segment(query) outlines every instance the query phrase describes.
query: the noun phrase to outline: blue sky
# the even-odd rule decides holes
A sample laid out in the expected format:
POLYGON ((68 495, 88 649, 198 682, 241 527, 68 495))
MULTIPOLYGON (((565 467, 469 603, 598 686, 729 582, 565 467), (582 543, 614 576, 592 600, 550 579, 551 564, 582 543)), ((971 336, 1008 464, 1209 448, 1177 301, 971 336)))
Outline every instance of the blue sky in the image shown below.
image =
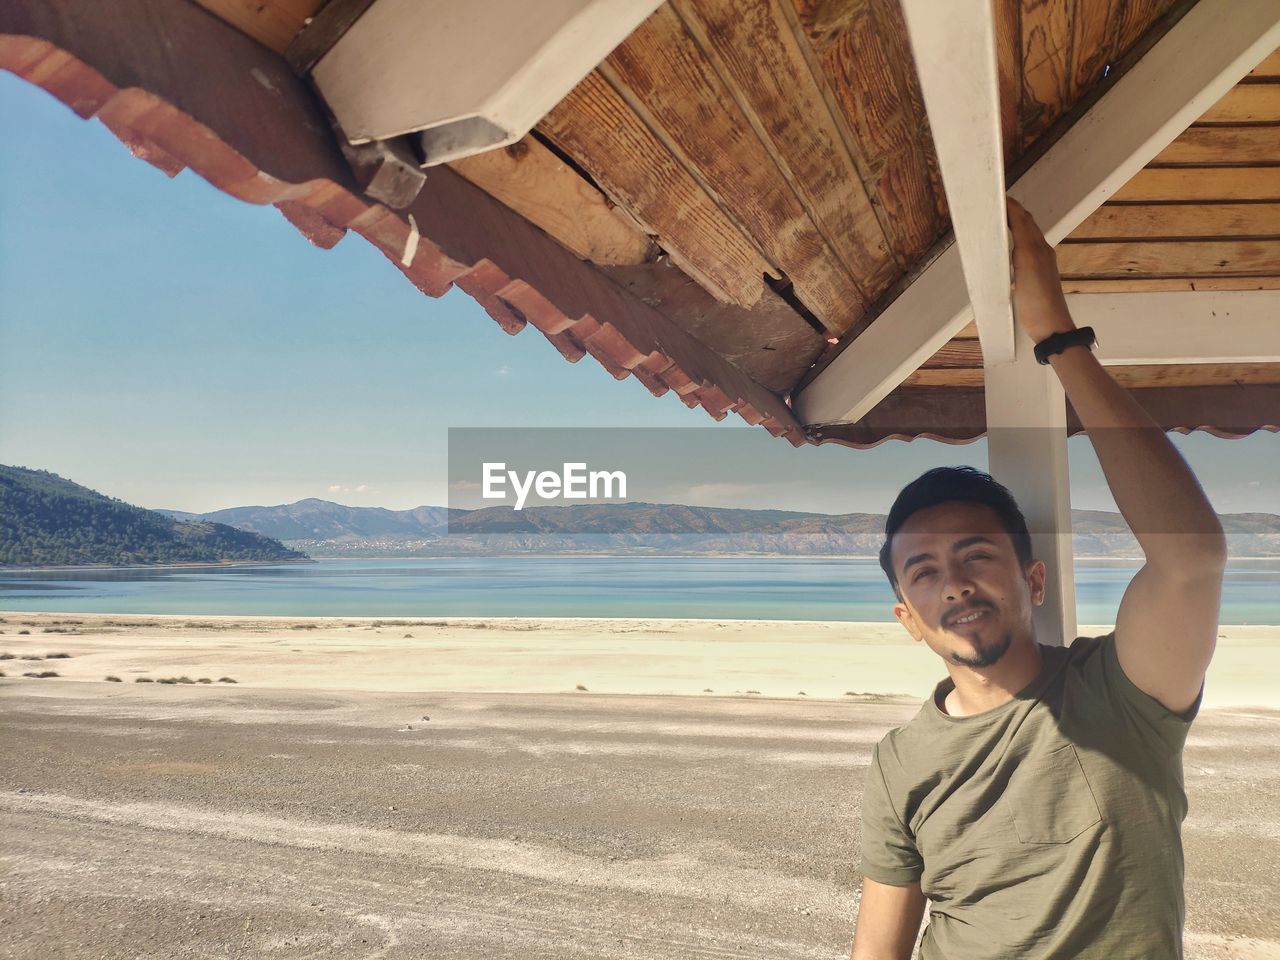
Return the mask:
MULTIPOLYGON (((351 504, 399 508, 446 502, 449 427, 684 427, 736 429, 734 417, 717 426, 701 411, 689 411, 671 395, 655 400, 633 379, 618 383, 589 358, 571 366, 534 330, 510 338, 459 290, 435 301, 423 296, 362 238, 349 236, 330 252, 311 247, 272 207, 257 207, 229 198, 187 171, 172 180, 135 158, 97 121, 84 122, 42 91, 0 72, 0 117, 8 134, 0 143, 0 462, 42 468, 139 505, 200 511, 318 497, 351 504)), ((898 488, 928 467, 952 462, 986 466, 985 444, 888 443, 866 452, 834 447, 794 449, 757 428, 759 455, 800 476, 831 477, 830 483, 801 483, 789 492, 689 478, 687 501, 826 511, 885 511, 898 488)), ((1280 510, 1280 437, 1265 433, 1238 442, 1201 435, 1174 438, 1221 512, 1280 510)), ((1070 441, 1073 502, 1087 509, 1114 509, 1086 439, 1070 441)))

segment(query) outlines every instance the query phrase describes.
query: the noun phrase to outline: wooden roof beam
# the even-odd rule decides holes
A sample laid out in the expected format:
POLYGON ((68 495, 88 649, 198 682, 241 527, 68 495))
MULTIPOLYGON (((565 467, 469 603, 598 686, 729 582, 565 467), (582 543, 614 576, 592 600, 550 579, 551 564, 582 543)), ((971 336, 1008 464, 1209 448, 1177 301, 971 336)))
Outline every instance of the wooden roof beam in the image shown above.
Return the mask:
POLYGON ((904 0, 902 6, 938 158, 964 276, 987 364, 1012 362, 1015 353, 1008 267, 1010 246, 1004 206, 1004 178, 999 85, 997 70, 994 10, 991 0, 956 0, 941 6, 933 0, 904 0))
MULTIPOLYGON (((1036 217, 1051 244, 1062 240, 1280 44, 1280 7, 1270 0, 1201 0, 1009 190, 1036 217)), ((857 338, 793 398, 793 409, 805 424, 857 422, 973 319, 958 247, 953 243, 857 338)))

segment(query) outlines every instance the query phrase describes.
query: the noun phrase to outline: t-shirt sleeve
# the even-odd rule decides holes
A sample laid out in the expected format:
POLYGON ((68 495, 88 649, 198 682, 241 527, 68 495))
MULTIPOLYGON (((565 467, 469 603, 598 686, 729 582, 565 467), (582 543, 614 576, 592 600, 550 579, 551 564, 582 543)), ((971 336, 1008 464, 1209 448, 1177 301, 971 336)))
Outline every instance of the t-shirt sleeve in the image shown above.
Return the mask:
POLYGON ((1098 688, 1113 712, 1143 742, 1177 753, 1183 749, 1192 723, 1198 713, 1204 694, 1203 683, 1195 701, 1185 712, 1174 713, 1134 684, 1124 671, 1118 657, 1114 633, 1099 638, 1079 638, 1097 646, 1085 665, 1090 684, 1098 688))
POLYGON ((881 883, 902 886, 918 881, 923 871, 923 863, 913 837, 902 821, 889 790, 880 761, 880 745, 873 752, 867 775, 862 807, 861 858, 861 871, 863 875, 881 883))

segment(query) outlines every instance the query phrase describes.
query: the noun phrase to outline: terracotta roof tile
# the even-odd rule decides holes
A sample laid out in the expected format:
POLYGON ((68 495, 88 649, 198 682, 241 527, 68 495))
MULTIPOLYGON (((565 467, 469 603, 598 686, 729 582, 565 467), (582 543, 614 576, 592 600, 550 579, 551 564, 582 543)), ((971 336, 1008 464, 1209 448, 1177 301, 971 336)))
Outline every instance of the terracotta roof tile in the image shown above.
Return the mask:
POLYGON ((497 292, 511 282, 511 278, 490 260, 482 259, 459 276, 455 282, 457 286, 473 298, 504 331, 510 335, 518 334, 526 325, 526 319, 497 297, 497 292))

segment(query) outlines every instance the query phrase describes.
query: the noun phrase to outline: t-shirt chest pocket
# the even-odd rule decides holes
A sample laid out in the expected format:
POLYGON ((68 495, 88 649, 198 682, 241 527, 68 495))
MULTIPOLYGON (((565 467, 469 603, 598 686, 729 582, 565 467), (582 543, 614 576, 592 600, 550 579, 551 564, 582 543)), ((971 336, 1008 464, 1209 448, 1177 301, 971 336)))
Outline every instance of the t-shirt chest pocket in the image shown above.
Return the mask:
POLYGON ((1044 755, 1031 757, 1021 762, 1011 778, 1006 796, 1018 841, 1026 844, 1068 843, 1102 819, 1095 796, 1073 745, 1068 743, 1044 755))

